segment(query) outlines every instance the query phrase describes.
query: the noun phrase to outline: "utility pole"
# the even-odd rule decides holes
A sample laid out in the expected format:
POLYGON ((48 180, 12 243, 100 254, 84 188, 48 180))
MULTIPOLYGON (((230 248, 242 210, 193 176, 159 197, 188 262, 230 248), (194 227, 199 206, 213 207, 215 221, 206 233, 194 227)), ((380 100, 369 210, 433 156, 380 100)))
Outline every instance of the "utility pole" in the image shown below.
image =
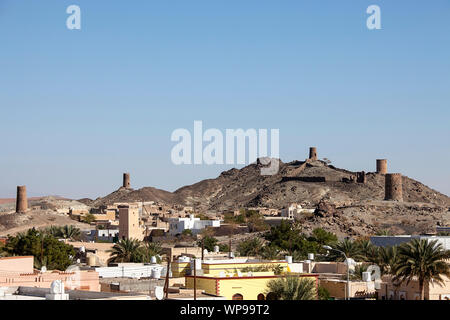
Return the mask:
POLYGON ((203 262, 204 258, 204 237, 201 242, 201 259, 203 262))
POLYGON ((168 295, 169 279, 169 272, 170 270, 171 258, 169 254, 168 258, 167 269, 165 282, 164 287, 165 299, 168 299, 168 295))
POLYGON ((194 257, 194 300, 197 300, 197 292, 196 277, 196 260, 194 257))

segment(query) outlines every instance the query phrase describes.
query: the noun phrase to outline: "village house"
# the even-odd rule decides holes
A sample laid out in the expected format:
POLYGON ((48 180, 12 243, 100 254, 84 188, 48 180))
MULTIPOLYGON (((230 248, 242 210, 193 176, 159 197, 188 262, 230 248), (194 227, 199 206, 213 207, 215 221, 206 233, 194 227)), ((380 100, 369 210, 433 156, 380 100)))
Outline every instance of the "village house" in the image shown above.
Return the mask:
POLYGON ((40 271, 33 268, 34 256, 16 256, 14 257, 8 257, 0 258, 0 287, 14 287, 21 286, 43 288, 49 288, 54 280, 61 280, 68 289, 75 290, 73 289, 92 291, 100 291, 99 276, 98 272, 81 270, 64 272, 66 271, 40 271))
POLYGON ((204 229, 208 227, 213 227, 215 228, 220 227, 220 220, 202 220, 199 218, 197 218, 193 215, 191 215, 187 218, 173 218, 169 219, 169 234, 172 235, 182 234, 184 230, 190 230, 194 234, 198 234, 204 229))

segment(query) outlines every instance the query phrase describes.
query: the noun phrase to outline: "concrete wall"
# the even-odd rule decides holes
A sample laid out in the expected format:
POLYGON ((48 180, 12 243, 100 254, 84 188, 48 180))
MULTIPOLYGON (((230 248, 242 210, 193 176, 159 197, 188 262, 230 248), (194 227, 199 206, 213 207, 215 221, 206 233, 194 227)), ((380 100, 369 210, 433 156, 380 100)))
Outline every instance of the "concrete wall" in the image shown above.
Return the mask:
POLYGON ((0 287, 21 286, 44 288, 50 288, 52 282, 56 280, 61 280, 67 289, 77 289, 91 291, 100 291, 99 276, 97 272, 93 271, 66 272, 52 271, 53 272, 18 274, 0 274, 0 287))
MULTIPOLYGON (((326 279, 319 279, 319 285, 325 288, 330 294, 330 296, 336 299, 345 299, 346 295, 347 282, 346 280, 326 279)), ((363 293, 373 294, 376 292, 374 288, 375 287, 371 288, 369 284, 374 282, 352 281, 350 283, 350 298, 357 297, 363 293)))
POLYGON ((93 214, 94 217, 96 221, 106 221, 110 220, 111 221, 115 221, 116 219, 116 213, 113 211, 106 211, 105 213, 93 214))
MULTIPOLYGON (((346 274, 347 270, 347 268, 346 263, 342 262, 312 262, 311 265, 312 269, 311 272, 316 273, 327 273, 342 274, 346 274)), ((304 270, 308 270, 308 268, 307 263, 304 263, 304 270)))
MULTIPOLYGON (((258 300, 258 295, 262 294, 262 295, 266 296, 267 285, 269 281, 277 279, 279 276, 266 276, 262 277, 243 277, 225 278, 203 277, 197 277, 197 289, 203 289, 206 293, 218 296, 223 296, 228 300, 232 300, 234 295, 238 294, 242 295, 244 300, 258 300)), ((186 287, 192 289, 193 287, 194 280, 193 276, 186 276, 186 287)), ((304 277, 316 282, 317 286, 317 277, 310 275, 303 275, 299 277, 304 277)))
POLYGON ((0 274, 11 273, 33 273, 34 256, 21 256, 19 257, 8 257, 0 258, 0 274))
POLYGON ((87 252, 87 256, 94 255, 97 257, 97 260, 100 266, 106 266, 107 262, 110 257, 110 252, 107 251, 111 250, 114 244, 112 243, 101 243, 81 242, 67 242, 76 248, 84 247, 88 251, 95 251, 95 255, 94 253, 87 252))
POLYGON ((115 292, 117 289, 121 292, 144 293, 148 293, 153 292, 156 286, 164 286, 165 279, 144 279, 136 280, 138 279, 116 278, 110 278, 106 279, 101 279, 100 284, 101 284, 102 292, 115 292))
POLYGON ((201 257, 202 252, 201 247, 178 247, 180 248, 172 247, 163 247, 163 253, 173 258, 175 256, 177 257, 183 255, 193 255, 191 256, 201 257))
MULTIPOLYGON (((380 290, 378 290, 380 298, 384 297, 390 300, 420 300, 420 293, 419 284, 417 280, 413 280, 408 284, 405 282, 397 286, 393 285, 391 277, 385 276, 383 279, 380 290)), ((450 300, 450 280, 448 277, 442 276, 444 282, 442 286, 436 283, 426 283, 424 286, 424 295, 425 299, 430 300, 450 300)))
MULTIPOLYGON (((132 293, 100 292, 101 291, 95 292, 91 291, 71 290, 65 290, 69 295, 69 300, 79 300, 102 299, 108 299, 120 297, 125 298, 131 298, 140 299, 141 296, 132 293)), ((18 294, 23 295, 41 297, 45 297, 45 295, 50 293, 50 288, 39 288, 23 286, 18 287, 18 294)))
POLYGON ((202 263, 202 267, 204 274, 213 275, 217 276, 222 273, 229 273, 237 276, 236 272, 243 272, 242 270, 246 268, 250 268, 256 270, 259 268, 266 268, 268 272, 272 272, 273 274, 272 268, 279 266, 281 267, 281 272, 288 272, 288 263, 284 261, 277 261, 275 262, 261 262, 239 263, 231 263, 233 262, 227 263, 218 264, 212 263, 202 263))
POLYGON ((158 270, 161 272, 161 276, 165 275, 166 268, 160 265, 155 264, 155 265, 132 264, 125 266, 109 267, 105 267, 95 268, 95 271, 99 273, 99 277, 106 278, 137 278, 135 279, 144 278, 148 278, 152 276, 152 270, 158 270))

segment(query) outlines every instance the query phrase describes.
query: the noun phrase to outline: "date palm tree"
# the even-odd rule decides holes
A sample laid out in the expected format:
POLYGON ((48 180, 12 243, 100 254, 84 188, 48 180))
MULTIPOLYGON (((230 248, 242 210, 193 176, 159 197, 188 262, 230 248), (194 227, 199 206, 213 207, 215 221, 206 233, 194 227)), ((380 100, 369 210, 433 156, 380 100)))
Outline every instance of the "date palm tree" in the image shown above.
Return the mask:
POLYGON ((264 259, 271 260, 275 260, 280 258, 281 256, 281 252, 278 247, 273 246, 265 245, 262 250, 261 257, 264 259))
POLYGON ((238 244, 237 249, 238 253, 242 256, 255 256, 260 257, 262 253, 264 245, 262 240, 259 238, 255 237, 247 240, 243 240, 238 244))
POLYGON ((110 258, 107 263, 113 262, 117 263, 118 262, 143 262, 144 258, 143 252, 140 241, 136 239, 123 239, 116 243, 109 252, 110 252, 110 258))
POLYGON ((73 240, 77 239, 80 237, 81 233, 80 229, 72 225, 58 226, 53 226, 53 225, 43 230, 43 232, 56 238, 70 239, 73 240))
POLYGON ((360 254, 361 254, 364 261, 367 262, 376 263, 378 260, 379 253, 378 252, 379 249, 370 242, 370 240, 361 240, 356 242, 359 248, 360 254))
POLYGON ((317 300, 317 291, 315 281, 305 278, 301 278, 297 276, 289 276, 282 277, 272 280, 267 284, 266 295, 271 296, 275 296, 277 300, 317 300))
POLYGON ((162 262, 160 257, 162 253, 162 247, 160 243, 156 242, 145 242, 143 246, 141 248, 143 252, 144 260, 144 262, 150 262, 152 256, 156 257, 158 263, 162 262))
POLYGON ((67 239, 72 239, 72 240, 76 239, 80 237, 81 233, 80 229, 75 227, 71 225, 66 225, 61 228, 61 232, 62 238, 67 239))
POLYGON ((60 237, 61 235, 61 228, 57 226, 51 225, 51 226, 45 229, 44 232, 56 238, 60 237))
POLYGON ((361 261, 365 259, 363 252, 362 254, 360 245, 356 242, 347 239, 344 240, 339 242, 332 248, 337 250, 330 250, 329 255, 328 257, 333 261, 344 261, 345 259, 343 255, 338 251, 344 252, 347 257, 350 258, 354 259, 356 261, 361 261))
POLYGON ((410 281, 418 279, 421 300, 424 300, 424 284, 432 280, 441 285, 445 282, 440 275, 444 275, 450 278, 450 269, 449 265, 445 260, 449 258, 449 253, 443 249, 442 244, 437 242, 437 240, 431 241, 415 239, 399 247, 399 252, 398 262, 395 267, 393 280, 401 283, 405 281, 408 285, 410 281))
POLYGON ((387 247, 379 247, 378 250, 378 259, 377 264, 380 268, 381 273, 384 274, 393 274, 393 273, 398 262, 398 247, 396 246, 389 246, 387 247))

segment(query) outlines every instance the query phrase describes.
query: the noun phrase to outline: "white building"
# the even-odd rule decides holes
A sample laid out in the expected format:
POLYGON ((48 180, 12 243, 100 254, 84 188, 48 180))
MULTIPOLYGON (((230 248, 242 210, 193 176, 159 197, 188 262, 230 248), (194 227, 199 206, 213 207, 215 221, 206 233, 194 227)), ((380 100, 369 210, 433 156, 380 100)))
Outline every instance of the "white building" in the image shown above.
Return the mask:
POLYGON ((314 209, 306 209, 302 208, 302 206, 296 203, 293 203, 288 206, 288 207, 281 210, 281 217, 287 218, 289 219, 293 219, 297 216, 303 213, 312 213, 316 210, 314 209))
POLYGON ((107 241, 112 242, 116 236, 117 238, 119 234, 119 229, 100 229, 98 230, 90 230, 86 233, 86 237, 88 241, 107 241))
POLYGON ((188 229, 192 231, 193 234, 197 234, 207 227, 220 227, 220 220, 202 220, 199 218, 195 218, 194 214, 188 217, 184 218, 175 218, 169 219, 169 234, 174 235, 181 234, 183 231, 188 229))
POLYGON ((105 267, 101 267, 95 268, 95 271, 99 273, 99 278, 133 278, 137 279, 144 278, 159 278, 165 275, 167 268, 159 264, 130 263, 118 263, 117 266, 105 267))

